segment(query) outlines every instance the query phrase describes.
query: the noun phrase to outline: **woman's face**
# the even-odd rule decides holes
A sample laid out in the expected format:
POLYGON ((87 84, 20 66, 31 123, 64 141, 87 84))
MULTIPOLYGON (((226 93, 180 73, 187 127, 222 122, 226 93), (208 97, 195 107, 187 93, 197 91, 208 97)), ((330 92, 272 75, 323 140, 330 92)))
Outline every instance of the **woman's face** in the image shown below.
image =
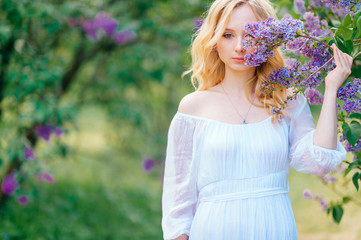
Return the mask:
POLYGON ((228 69, 235 71, 242 71, 249 70, 254 67, 245 66, 244 55, 251 53, 252 49, 244 49, 242 42, 245 37, 245 33, 244 28, 246 23, 253 22, 257 21, 257 20, 251 8, 248 4, 244 4, 234 9, 230 17, 229 21, 223 34, 219 41, 217 43, 217 49, 219 57, 228 69))

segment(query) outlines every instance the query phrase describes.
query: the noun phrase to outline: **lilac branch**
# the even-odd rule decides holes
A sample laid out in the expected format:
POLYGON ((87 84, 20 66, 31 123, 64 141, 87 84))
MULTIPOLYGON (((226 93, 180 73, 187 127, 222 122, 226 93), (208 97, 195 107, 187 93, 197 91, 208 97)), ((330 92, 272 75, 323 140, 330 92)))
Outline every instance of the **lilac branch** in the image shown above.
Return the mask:
POLYGON ((323 68, 329 64, 334 58, 335 57, 331 57, 325 64, 320 67, 308 77, 304 80, 306 81, 308 80, 312 77, 323 68))
POLYGON ((360 54, 361 56, 361 52, 360 52, 354 56, 353 59, 356 59, 360 54))
POLYGON ((331 48, 328 44, 318 39, 306 34, 307 35, 301 34, 296 36, 301 37, 302 37, 310 39, 318 42, 323 44, 324 45, 328 48, 331 48))
MULTIPOLYGON (((346 195, 344 194, 343 194, 336 189, 334 185, 330 186, 329 184, 324 184, 329 188, 335 193, 339 196, 343 198, 346 195)), ((354 198, 350 196, 346 196, 350 198, 349 199, 355 203, 356 205, 361 206, 361 202, 360 202, 354 198)))
MULTIPOLYGON (((351 164, 351 162, 345 161, 347 164, 351 164)), ((361 167, 355 167, 357 168, 361 170, 361 167)))

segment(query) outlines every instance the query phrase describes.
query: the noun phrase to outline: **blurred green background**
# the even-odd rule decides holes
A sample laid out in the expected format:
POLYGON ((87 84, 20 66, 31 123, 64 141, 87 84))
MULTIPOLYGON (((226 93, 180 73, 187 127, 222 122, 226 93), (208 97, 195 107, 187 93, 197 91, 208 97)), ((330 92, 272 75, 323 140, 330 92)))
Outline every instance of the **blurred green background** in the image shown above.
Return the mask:
MULTIPOLYGON (((52 1, 0 0, 0 55, 1 59, 0 80, 0 99, 1 103, 0 122, 0 172, 2 177, 15 165, 23 172, 21 185, 13 197, 3 197, 0 207, 0 239, 38 240, 43 239, 162 239, 161 218, 161 205, 162 183, 168 127, 182 97, 193 90, 188 75, 182 80, 181 75, 191 64, 189 45, 199 19, 212 1, 196 0, 175 1, 155 0, 118 1, 108 0, 52 1), (136 35, 135 39, 120 41, 104 32, 99 32, 96 39, 92 39, 84 26, 85 22, 95 18, 102 13, 107 13, 117 24, 116 32, 133 31, 136 35), (46 124, 61 127, 66 133, 59 138, 52 136, 49 142, 36 137, 36 126, 46 124), (54 184, 35 181, 34 174, 45 171, 55 178, 54 184), (23 150, 25 146, 32 146, 36 156, 34 160, 25 160, 23 150), (28 196, 29 202, 23 206, 18 203, 16 197, 24 194, 28 196), (150 169, 144 169, 145 159, 151 159, 154 166, 150 169)), ((351 203, 345 207, 345 215, 339 226, 323 212, 318 203, 302 198, 303 189, 309 188, 328 199, 337 199, 337 195, 327 187, 315 176, 298 173, 292 169, 290 175, 290 194, 300 239, 361 239, 361 230, 356 223, 361 217, 359 208, 351 203)), ((291 0, 276 1, 276 6, 283 12, 293 11, 293 4, 291 0)), ((312 107, 316 122, 320 107, 312 107)))

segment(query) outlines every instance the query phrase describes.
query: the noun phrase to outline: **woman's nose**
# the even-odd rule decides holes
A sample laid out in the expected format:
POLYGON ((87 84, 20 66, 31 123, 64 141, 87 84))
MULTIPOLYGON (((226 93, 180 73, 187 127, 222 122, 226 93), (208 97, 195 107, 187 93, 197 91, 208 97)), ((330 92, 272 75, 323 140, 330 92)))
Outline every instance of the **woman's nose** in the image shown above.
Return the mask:
POLYGON ((237 52, 241 52, 245 51, 243 43, 243 39, 242 37, 238 37, 237 39, 235 51, 237 52))

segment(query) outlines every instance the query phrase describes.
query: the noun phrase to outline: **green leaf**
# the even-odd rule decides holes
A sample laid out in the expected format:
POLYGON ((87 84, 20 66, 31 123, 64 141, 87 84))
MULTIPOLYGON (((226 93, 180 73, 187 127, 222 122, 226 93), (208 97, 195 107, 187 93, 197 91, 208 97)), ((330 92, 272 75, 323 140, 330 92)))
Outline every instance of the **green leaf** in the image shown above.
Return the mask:
POLYGON ((344 26, 340 26, 336 31, 335 33, 335 37, 341 37, 345 40, 351 40, 352 38, 353 31, 350 29, 344 26))
POLYGON ((361 113, 351 113, 350 116, 350 118, 355 118, 361 120, 361 113))
POLYGON ((348 142, 353 146, 357 143, 361 135, 361 124, 357 121, 353 120, 352 122, 351 120, 350 126, 351 134, 349 138, 347 138, 348 142))
POLYGON ((351 163, 350 163, 348 167, 345 171, 344 177, 353 169, 359 167, 361 167, 361 161, 356 161, 351 163))
POLYGON ((0 167, 1 165, 2 167, 3 161, 0 157, 0 167))
POLYGON ((343 198, 342 202, 344 203, 348 203, 350 200, 350 198, 346 196, 344 197, 343 198))
POLYGON ((350 14, 346 14, 348 15, 346 16, 341 24, 341 26, 347 27, 348 26, 352 23, 352 20, 350 14))
POLYGON ((358 182, 359 178, 360 177, 361 177, 359 172, 357 172, 353 175, 352 180, 354 185, 358 192, 359 186, 358 182))
POLYGON ((12 9, 8 14, 6 18, 13 24, 16 25, 20 25, 21 21, 22 21, 22 17, 18 9, 12 9))
POLYGON ((349 55, 352 54, 354 48, 353 41, 351 40, 346 40, 345 42, 345 46, 347 50, 346 54, 347 52, 349 55))
POLYGON ((343 214, 343 209, 341 205, 337 205, 339 206, 335 206, 332 210, 332 214, 333 218, 336 222, 337 223, 339 224, 342 218, 343 214))
POLYGON ((337 46, 341 51, 346 52, 347 52, 347 48, 345 46, 344 39, 340 36, 336 36, 335 34, 335 42, 337 46))
POLYGON ((359 17, 359 19, 357 21, 356 25, 357 29, 357 33, 355 37, 357 39, 361 37, 361 17, 359 17))
POLYGON ((344 122, 342 126, 343 131, 347 139, 349 139, 351 136, 351 129, 348 123, 344 122))
POLYGON ((361 15, 361 11, 358 11, 353 17, 353 23, 352 21, 353 25, 353 28, 356 28, 357 26, 357 22, 361 15))

